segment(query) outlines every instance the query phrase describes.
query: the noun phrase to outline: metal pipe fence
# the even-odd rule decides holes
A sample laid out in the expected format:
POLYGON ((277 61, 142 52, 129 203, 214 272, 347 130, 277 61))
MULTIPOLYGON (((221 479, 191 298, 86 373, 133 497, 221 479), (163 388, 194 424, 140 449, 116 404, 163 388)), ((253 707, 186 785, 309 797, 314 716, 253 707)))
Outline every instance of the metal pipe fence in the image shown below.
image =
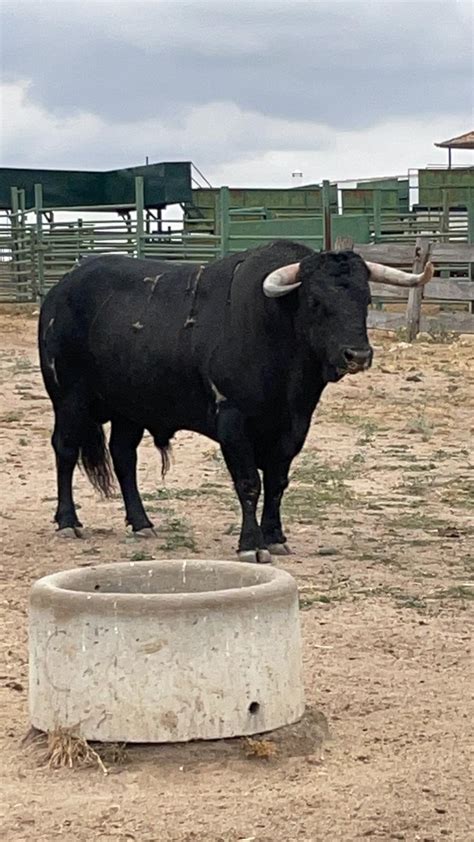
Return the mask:
MULTIPOLYGON (((228 187, 219 188, 214 212, 195 218, 189 215, 163 220, 159 216, 153 217, 145 207, 143 176, 135 178, 135 203, 120 208, 120 218, 109 220, 100 215, 106 210, 110 213, 115 210, 108 206, 68 209, 92 218, 85 219, 80 215, 72 221, 58 221, 54 216, 61 209, 44 207, 41 185, 35 185, 35 208, 25 209, 25 191, 12 188, 12 212, 0 220, 0 300, 19 302, 41 300, 50 287, 86 255, 115 253, 162 260, 206 263, 228 254, 280 239, 291 239, 305 243, 316 249, 331 248, 337 235, 351 235, 356 243, 413 245, 421 235, 437 243, 474 243, 474 191, 469 190, 465 209, 450 208, 447 198, 443 207, 425 207, 402 212, 385 206, 384 187, 364 188, 363 193, 369 203, 362 214, 358 208, 351 211, 342 203, 340 212, 334 213, 334 200, 329 182, 324 182, 321 190, 322 210, 316 213, 281 208, 266 219, 265 207, 231 208, 231 192, 228 187)), ((441 267, 441 277, 472 279, 472 262, 459 263, 446 260, 441 267)), ((446 194, 456 186, 451 184, 446 189, 446 194)))

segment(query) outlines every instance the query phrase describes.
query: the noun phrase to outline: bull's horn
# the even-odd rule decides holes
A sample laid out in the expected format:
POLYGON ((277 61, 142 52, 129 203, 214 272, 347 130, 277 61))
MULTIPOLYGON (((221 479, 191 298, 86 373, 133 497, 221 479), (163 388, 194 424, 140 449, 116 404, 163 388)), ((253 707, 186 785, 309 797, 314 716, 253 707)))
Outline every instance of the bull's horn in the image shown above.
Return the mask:
POLYGON ((279 297, 287 294, 301 285, 301 281, 295 280, 300 267, 300 263, 294 263, 275 270, 266 277, 263 283, 263 289, 265 296, 272 298, 279 297))
POLYGON ((428 262, 424 268, 423 272, 420 274, 407 273, 401 270, 397 269, 377 263, 365 262, 371 274, 370 281, 403 287, 412 287, 423 286, 429 282, 433 277, 434 269, 433 264, 428 262))

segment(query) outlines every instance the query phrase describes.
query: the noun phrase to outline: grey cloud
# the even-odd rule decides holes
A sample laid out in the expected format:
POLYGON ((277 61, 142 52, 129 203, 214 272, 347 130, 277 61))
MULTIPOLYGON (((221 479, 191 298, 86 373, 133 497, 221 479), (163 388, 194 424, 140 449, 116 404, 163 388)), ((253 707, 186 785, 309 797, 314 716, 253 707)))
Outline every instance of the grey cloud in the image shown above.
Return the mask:
MULTIPOLYGON (((241 108, 284 119, 324 123, 336 129, 366 127, 388 118, 468 111, 472 98, 472 65, 469 4, 449 1, 320 3, 291 0, 287 2, 191 2, 53 3, 44 0, 39 4, 3 2, 3 68, 8 79, 32 78, 31 97, 55 114, 89 111, 112 123, 162 117, 164 121, 176 120, 186 107, 217 101, 235 102, 241 108)), ((208 137, 212 144, 212 125, 208 137)))

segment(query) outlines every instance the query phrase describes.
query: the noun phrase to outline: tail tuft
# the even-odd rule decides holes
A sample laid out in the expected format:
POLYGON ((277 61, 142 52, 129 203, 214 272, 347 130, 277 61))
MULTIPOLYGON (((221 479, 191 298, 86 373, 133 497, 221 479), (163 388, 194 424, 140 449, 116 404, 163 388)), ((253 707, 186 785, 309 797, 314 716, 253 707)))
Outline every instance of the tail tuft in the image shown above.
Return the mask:
POLYGON ((155 436, 154 441, 156 448, 160 451, 162 466, 162 478, 164 479, 169 470, 171 466, 171 446, 168 437, 162 436, 155 436))
POLYGON ((161 472, 163 480, 170 469, 171 465, 171 446, 166 447, 161 447, 159 448, 161 456, 162 466, 162 470, 161 472))
POLYGON ((80 457, 82 466, 89 480, 94 488, 106 498, 112 495, 114 488, 114 476, 112 468, 111 461, 102 426, 94 421, 90 420, 87 425, 81 447, 80 457))

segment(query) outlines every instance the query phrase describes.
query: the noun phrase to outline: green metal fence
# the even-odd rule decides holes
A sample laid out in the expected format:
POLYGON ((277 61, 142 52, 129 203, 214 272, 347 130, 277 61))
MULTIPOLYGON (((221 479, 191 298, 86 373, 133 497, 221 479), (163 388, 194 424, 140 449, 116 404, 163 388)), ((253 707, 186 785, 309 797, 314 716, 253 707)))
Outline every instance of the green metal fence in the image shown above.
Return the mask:
POLYGON ((163 220, 146 208, 143 175, 135 178, 135 201, 122 207, 112 220, 104 219, 103 210, 114 211, 107 205, 76 209, 77 217, 69 222, 57 221, 57 212, 71 208, 44 207, 42 185, 34 186, 34 206, 27 209, 24 191, 13 187, 11 198, 12 213, 0 220, 0 300, 21 301, 37 300, 85 255, 113 253, 175 261, 206 263, 218 257, 282 238, 300 241, 316 249, 331 248, 338 237, 348 237, 359 244, 396 243, 412 244, 421 234, 437 242, 474 243, 474 188, 465 188, 465 208, 420 208, 402 213, 391 207, 384 196, 385 186, 364 187, 364 209, 337 213, 334 208, 334 192, 329 182, 323 182, 319 197, 320 206, 309 213, 286 212, 283 203, 275 213, 260 205, 250 205, 250 199, 260 198, 255 191, 245 191, 247 204, 244 208, 232 207, 233 193, 227 186, 212 192, 213 212, 202 203, 201 214, 163 220))

